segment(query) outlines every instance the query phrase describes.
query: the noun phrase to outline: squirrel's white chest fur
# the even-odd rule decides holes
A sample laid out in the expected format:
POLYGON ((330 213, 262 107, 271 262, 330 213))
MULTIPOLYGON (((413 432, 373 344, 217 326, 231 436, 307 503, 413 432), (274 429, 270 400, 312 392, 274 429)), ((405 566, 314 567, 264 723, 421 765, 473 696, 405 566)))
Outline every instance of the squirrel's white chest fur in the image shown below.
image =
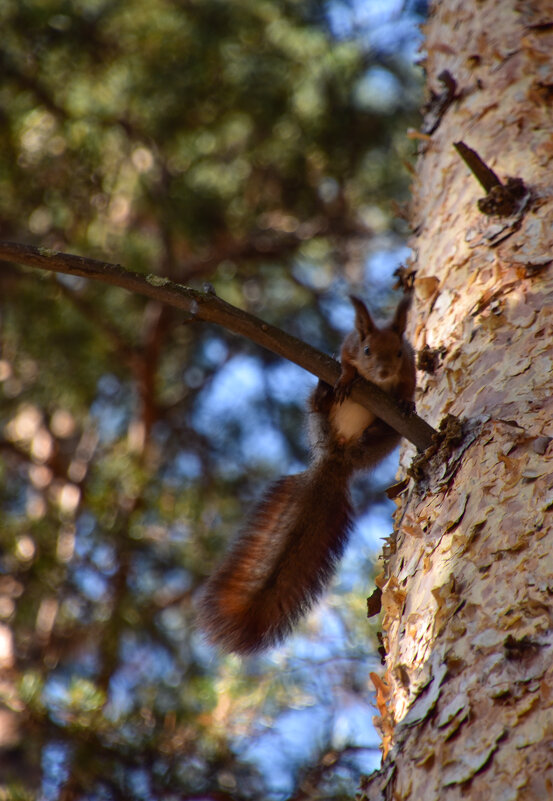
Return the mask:
POLYGON ((338 437, 342 437, 347 440, 359 437, 365 429, 368 426, 375 420, 375 416, 368 410, 362 406, 347 398, 343 403, 333 405, 330 416, 332 425, 335 430, 338 437))

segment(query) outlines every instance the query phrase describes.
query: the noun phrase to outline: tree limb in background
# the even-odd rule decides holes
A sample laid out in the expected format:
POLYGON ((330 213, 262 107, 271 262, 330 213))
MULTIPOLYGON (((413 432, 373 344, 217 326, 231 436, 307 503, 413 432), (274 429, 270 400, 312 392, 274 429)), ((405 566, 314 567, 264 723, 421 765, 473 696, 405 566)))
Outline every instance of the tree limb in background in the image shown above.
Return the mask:
MULTIPOLYGON (((17 243, 0 242, 0 260, 100 281, 146 296, 185 311, 191 320, 215 323, 234 333, 238 334, 307 370, 333 386, 340 376, 340 366, 335 360, 293 336, 222 300, 212 291, 201 292, 174 282, 155 274, 143 275, 127 270, 121 266, 83 257, 17 243)), ((430 446, 434 429, 414 413, 406 415, 392 398, 377 386, 365 380, 359 380, 352 389, 351 398, 363 405, 422 450, 430 446)))

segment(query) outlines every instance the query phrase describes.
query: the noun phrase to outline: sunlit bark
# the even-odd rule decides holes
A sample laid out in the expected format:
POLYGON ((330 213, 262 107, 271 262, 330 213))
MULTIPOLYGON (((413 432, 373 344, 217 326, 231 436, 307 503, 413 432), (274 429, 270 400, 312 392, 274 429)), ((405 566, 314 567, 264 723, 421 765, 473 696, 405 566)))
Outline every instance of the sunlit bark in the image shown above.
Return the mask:
MULTIPOLYGON (((412 215, 417 298, 412 335, 419 353, 428 345, 438 363, 434 373, 419 372, 418 412, 435 427, 447 413, 463 420, 463 439, 446 442, 441 452, 417 469, 417 477, 399 498, 396 521, 399 531, 381 577, 386 670, 378 695, 386 757, 382 770, 365 783, 365 799, 470 799, 553 799, 553 214, 553 19, 551 2, 448 0, 435 4, 427 27, 428 87, 442 98, 434 101, 415 181, 412 215), (508 176, 522 179, 524 187, 507 216, 481 213, 490 206, 476 202, 486 194, 452 144, 460 141, 477 153, 504 185, 508 176)), ((412 448, 402 458, 408 465, 412 448)))

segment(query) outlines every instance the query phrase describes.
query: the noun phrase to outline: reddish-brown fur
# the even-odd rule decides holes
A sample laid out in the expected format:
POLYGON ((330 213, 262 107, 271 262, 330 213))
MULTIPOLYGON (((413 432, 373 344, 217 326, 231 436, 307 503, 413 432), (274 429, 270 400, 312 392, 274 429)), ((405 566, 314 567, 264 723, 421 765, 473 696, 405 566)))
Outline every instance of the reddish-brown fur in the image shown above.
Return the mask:
POLYGON ((210 638, 228 650, 246 654, 265 648, 285 637, 299 616, 307 611, 322 591, 344 549, 351 523, 351 514, 347 487, 328 479, 328 471, 309 471, 281 479, 268 491, 219 569, 208 581, 201 603, 200 616, 202 626, 210 638), (282 516, 276 517, 274 513, 282 511, 282 516))
POLYGON ((280 479, 269 489, 218 569, 207 582, 199 606, 199 622, 209 639, 229 651, 246 654, 261 650, 282 640, 301 616, 306 613, 324 590, 347 543, 352 517, 348 486, 351 474, 356 470, 375 466, 396 446, 400 438, 394 430, 368 412, 368 425, 353 436, 336 428, 344 404, 355 415, 363 412, 347 398, 353 380, 360 374, 380 385, 401 400, 411 403, 415 387, 414 352, 403 338, 409 301, 401 302, 391 323, 381 328, 376 326, 361 300, 351 297, 356 313, 355 330, 348 335, 342 348, 342 373, 335 389, 320 381, 311 399, 311 414, 314 424, 312 436, 314 453, 312 465, 302 473, 280 479))

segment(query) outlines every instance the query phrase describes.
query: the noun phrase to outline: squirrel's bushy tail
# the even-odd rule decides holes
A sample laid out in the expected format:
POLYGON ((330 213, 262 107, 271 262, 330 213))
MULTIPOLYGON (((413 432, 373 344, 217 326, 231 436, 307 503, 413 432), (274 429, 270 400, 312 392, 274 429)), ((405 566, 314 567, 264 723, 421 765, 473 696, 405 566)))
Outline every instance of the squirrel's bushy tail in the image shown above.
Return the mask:
POLYGON ((298 618, 307 612, 325 588, 345 547, 351 526, 352 513, 348 488, 349 472, 341 465, 335 465, 327 458, 301 473, 280 479, 269 488, 219 568, 207 582, 199 606, 200 625, 211 641, 226 650, 243 654, 252 653, 277 643, 287 635, 298 618))

